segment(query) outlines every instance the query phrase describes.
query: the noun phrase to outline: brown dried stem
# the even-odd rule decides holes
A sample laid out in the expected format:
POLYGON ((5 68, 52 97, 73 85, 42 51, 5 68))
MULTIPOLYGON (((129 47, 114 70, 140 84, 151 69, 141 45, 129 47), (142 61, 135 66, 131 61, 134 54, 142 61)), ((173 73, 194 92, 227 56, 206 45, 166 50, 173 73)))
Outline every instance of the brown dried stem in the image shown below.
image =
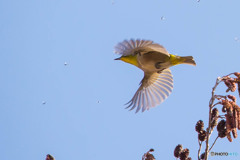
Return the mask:
POLYGON ((208 152, 210 152, 213 147, 214 146, 216 142, 219 137, 220 136, 217 136, 214 142, 210 148, 208 152))
MULTIPOLYGON (((208 158, 209 150, 209 140, 212 132, 211 127, 211 122, 212 116, 211 118, 212 113, 212 109, 214 106, 214 102, 216 97, 215 95, 215 91, 220 82, 222 82, 222 80, 223 78, 218 77, 216 81, 215 85, 212 89, 212 94, 211 98, 209 102, 209 115, 208 128, 206 129, 207 133, 206 132, 207 136, 206 142, 205 155, 205 160, 209 159, 208 158)), ((215 106, 217 104, 216 102, 215 106)))
POLYGON ((226 77, 234 74, 236 72, 232 72, 234 73, 231 73, 223 77, 226 77))
POLYGON ((203 142, 198 140, 199 144, 198 155, 198 160, 200 160, 200 156, 202 144, 202 143, 203 142))
POLYGON ((220 102, 215 103, 212 107, 213 108, 217 105, 222 103, 220 102))

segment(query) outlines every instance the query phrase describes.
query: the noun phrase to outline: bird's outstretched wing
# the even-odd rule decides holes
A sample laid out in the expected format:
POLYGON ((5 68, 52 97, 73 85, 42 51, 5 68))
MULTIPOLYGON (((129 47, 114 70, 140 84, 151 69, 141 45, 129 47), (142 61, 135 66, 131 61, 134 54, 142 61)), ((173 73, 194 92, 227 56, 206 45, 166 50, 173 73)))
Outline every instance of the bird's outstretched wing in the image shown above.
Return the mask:
POLYGON ((128 106, 125 108, 130 108, 130 110, 132 110, 137 107, 136 113, 140 110, 142 109, 142 112, 158 105, 161 103, 169 96, 173 89, 173 77, 171 73, 170 69, 166 69, 159 73, 153 73, 151 74, 145 73, 143 80, 141 81, 141 85, 133 97, 127 104, 128 106))
POLYGON ((125 40, 122 42, 118 43, 115 47, 115 53, 123 55, 123 56, 134 55, 140 52, 146 53, 150 51, 156 51, 165 54, 169 56, 169 54, 165 48, 161 45, 157 44, 152 41, 148 40, 138 40, 140 39, 135 40, 131 39, 132 40, 125 40))

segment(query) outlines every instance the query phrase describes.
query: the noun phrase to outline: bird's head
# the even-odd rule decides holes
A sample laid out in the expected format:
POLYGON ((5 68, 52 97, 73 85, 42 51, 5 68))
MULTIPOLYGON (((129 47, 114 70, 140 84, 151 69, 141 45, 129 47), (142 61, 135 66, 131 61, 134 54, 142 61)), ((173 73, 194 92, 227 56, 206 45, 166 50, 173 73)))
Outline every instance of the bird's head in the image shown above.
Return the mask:
POLYGON ((137 57, 137 55, 130 55, 126 56, 122 56, 118 58, 114 59, 116 60, 120 60, 133 65, 138 66, 137 57))

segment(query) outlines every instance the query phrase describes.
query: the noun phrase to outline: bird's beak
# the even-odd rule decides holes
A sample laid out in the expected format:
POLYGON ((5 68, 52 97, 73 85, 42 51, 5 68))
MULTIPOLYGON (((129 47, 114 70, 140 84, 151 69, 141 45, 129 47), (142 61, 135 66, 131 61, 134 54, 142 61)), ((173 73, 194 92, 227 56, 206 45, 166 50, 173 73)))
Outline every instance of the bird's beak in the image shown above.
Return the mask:
POLYGON ((117 58, 113 60, 121 60, 121 57, 117 58))

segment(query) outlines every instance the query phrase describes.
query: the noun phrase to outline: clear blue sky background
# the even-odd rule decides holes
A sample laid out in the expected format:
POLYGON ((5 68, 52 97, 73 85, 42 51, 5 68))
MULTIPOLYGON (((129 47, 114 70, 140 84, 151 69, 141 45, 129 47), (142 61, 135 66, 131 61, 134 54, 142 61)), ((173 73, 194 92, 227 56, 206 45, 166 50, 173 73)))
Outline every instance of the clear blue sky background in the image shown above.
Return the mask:
MULTIPOLYGON (((72 160, 77 159, 98 160, 109 159, 120 160, 124 159, 135 160, 140 159, 143 154, 151 148, 155 149, 154 155, 158 159, 174 159, 173 152, 175 146, 179 143, 190 149, 190 156, 196 160, 198 145, 195 125, 199 118, 207 122, 208 114, 208 105, 211 89, 217 77, 236 71, 240 72, 240 40, 240 19, 239 0, 222 1, 216 0, 207 1, 187 0, 148 0, 143 1, 135 0, 79 0, 26 0, 22 1, 12 0, 2 1, 0 3, 0 83, 0 152, 2 160, 43 160, 48 153, 52 154, 57 160, 72 160), (133 66, 113 59, 119 56, 112 52, 117 43, 130 38, 150 39, 165 46, 170 53, 186 56, 191 55, 195 58, 197 66, 182 65, 171 67, 174 78, 174 91, 165 102, 159 106, 143 113, 136 114, 124 109, 124 104, 132 98, 143 75, 142 71, 133 66), (41 103, 46 100, 45 106, 41 103), (66 61, 68 65, 64 65, 66 61)), ((239 156, 234 159, 240 159, 240 137, 231 143, 226 139, 218 140, 213 150, 217 152, 238 152, 239 156)), ((217 92, 222 95, 225 88, 222 84, 217 92)), ((216 157, 209 157, 213 159, 221 159, 216 157)), ((215 138, 215 133, 211 140, 215 138)))

